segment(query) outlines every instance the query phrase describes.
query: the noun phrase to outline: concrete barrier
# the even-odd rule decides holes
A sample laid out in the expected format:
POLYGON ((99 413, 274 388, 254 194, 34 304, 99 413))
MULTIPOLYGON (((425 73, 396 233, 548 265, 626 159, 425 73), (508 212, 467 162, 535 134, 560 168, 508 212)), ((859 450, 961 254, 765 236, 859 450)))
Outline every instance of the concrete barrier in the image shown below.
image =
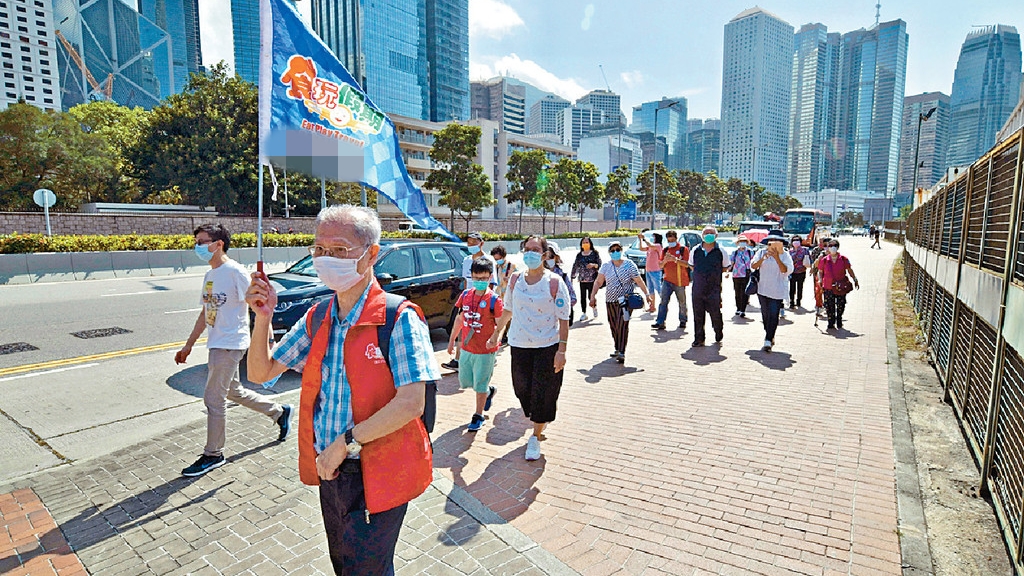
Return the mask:
POLYGON ((0 285, 27 284, 32 282, 29 273, 27 258, 28 254, 2 254, 0 257, 0 285))
POLYGON ((183 272, 184 268, 182 264, 182 260, 183 256, 192 256, 191 251, 175 250, 144 251, 146 256, 151 274, 155 276, 163 276, 183 272))
POLYGON ((111 265, 115 277, 121 278, 126 277, 148 277, 153 275, 150 265, 148 253, 141 251, 116 251, 110 253, 111 265))
POLYGON ((71 254, 72 269, 74 270, 76 280, 104 279, 115 278, 114 268, 112 264, 111 252, 77 252, 71 254))
POLYGON ((73 266, 71 253, 36 253, 27 255, 29 275, 33 282, 40 282, 71 281, 76 280, 73 266))

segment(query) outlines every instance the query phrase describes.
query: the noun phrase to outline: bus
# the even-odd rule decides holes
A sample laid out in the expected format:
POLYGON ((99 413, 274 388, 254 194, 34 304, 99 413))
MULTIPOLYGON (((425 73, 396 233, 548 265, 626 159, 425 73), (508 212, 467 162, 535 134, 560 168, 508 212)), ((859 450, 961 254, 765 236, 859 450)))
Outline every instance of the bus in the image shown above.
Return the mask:
POLYGON ((822 230, 831 227, 833 221, 830 213, 819 210, 806 208, 787 209, 782 222, 782 230, 787 237, 797 235, 803 237, 805 245, 812 246, 816 244, 822 230))

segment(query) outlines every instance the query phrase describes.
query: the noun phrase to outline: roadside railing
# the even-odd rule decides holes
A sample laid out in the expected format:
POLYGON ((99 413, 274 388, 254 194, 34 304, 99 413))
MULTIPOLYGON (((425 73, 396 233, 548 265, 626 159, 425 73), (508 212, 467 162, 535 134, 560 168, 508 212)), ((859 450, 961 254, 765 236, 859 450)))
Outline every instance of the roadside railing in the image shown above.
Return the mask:
POLYGON ((904 260, 908 291, 919 316, 929 352, 943 384, 947 401, 952 404, 981 474, 981 489, 989 493, 1018 574, 1024 574, 1024 406, 1024 240, 1021 233, 1024 208, 1022 185, 1024 130, 1019 130, 972 165, 969 170, 912 212, 907 221, 904 260))

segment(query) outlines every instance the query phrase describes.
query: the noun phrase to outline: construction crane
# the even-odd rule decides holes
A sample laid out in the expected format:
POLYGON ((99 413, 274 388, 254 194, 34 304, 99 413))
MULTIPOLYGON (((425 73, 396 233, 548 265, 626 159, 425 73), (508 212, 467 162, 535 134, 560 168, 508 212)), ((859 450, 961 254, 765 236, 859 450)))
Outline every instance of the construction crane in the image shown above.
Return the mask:
POLYGON ((102 85, 97 81, 89 70, 81 56, 71 43, 65 37, 59 29, 54 32, 72 59, 79 68, 83 74, 93 91, 99 92, 103 94, 106 100, 111 100, 113 87, 114 74, 110 73, 102 85))

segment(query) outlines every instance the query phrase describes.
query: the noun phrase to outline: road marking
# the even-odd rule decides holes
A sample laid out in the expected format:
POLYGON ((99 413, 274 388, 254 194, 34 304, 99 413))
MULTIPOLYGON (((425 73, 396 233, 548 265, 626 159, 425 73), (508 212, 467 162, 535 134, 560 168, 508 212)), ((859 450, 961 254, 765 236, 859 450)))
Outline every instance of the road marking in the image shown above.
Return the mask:
POLYGON ((145 291, 126 293, 102 294, 101 297, 110 297, 121 296, 138 295, 153 294, 166 293, 171 291, 169 290, 149 290, 145 291))
MULTIPOLYGON (((186 341, 181 341, 136 348, 78 357, 24 365, 0 369, 0 377, 35 371, 87 363, 95 361, 128 356, 183 347, 186 341)), ((202 344, 206 343, 206 338, 200 338, 196 344, 202 344)))
POLYGON ((96 366, 99 364, 97 363, 88 363, 79 365, 53 369, 39 372, 35 372, 2 378, 0 378, 0 382, 3 382, 42 375, 56 373, 71 370, 96 366))
POLYGON ((164 314, 172 314, 183 313, 194 312, 202 310, 201 306, 198 308, 187 309, 181 310, 169 311, 165 311, 164 314))

